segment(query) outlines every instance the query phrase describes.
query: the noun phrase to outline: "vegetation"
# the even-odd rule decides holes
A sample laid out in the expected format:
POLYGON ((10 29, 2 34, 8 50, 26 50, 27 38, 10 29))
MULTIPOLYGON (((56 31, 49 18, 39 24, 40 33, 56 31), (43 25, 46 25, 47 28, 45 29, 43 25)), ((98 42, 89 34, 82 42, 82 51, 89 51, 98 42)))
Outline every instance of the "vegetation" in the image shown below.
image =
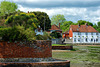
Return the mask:
POLYGON ((96 30, 100 32, 100 22, 98 22, 97 25, 95 23, 93 26, 96 30))
POLYGON ((38 22, 38 26, 39 24, 42 29, 43 30, 44 30, 44 26, 45 26, 45 30, 48 31, 51 27, 51 20, 50 20, 48 15, 46 13, 42 12, 30 12, 35 14, 37 19, 38 19, 38 20, 37 24, 38 22))
POLYGON ((60 50, 62 51, 58 50, 60 51, 54 50, 52 52, 52 57, 54 58, 66 60, 70 60, 71 64, 71 67, 93 67, 91 66, 95 67, 99 67, 100 65, 100 46, 99 45, 97 46, 74 46, 74 50, 62 50, 64 51, 60 50))
POLYGON ((28 41, 36 39, 35 38, 34 39, 35 35, 34 31, 31 30, 31 28, 29 28, 25 30, 24 26, 13 26, 15 27, 2 28, 0 28, 0 35, 2 38, 2 40, 7 41, 22 41, 27 40, 28 41))
POLYGON ((48 33, 44 32, 43 35, 36 35, 36 39, 39 40, 50 40, 51 38, 51 37, 48 33))
POLYGON ((50 35, 53 39, 62 37, 60 33, 55 31, 50 34, 50 35))
POLYGON ((0 16, 5 16, 3 15, 8 14, 12 12, 16 11, 16 10, 18 7, 15 3, 7 1, 6 2, 5 0, 1 2, 0 7, 0 16))
POLYGON ((58 14, 56 15, 54 15, 51 19, 51 25, 55 24, 58 25, 59 25, 60 22, 62 26, 63 22, 67 21, 66 20, 64 16, 65 15, 58 14))
POLYGON ((33 13, 22 13, 18 14, 12 15, 7 18, 5 22, 7 25, 12 27, 13 26, 17 26, 15 25, 19 26, 17 25, 22 25, 26 28, 24 29, 31 27, 34 29, 37 28, 38 23, 37 25, 37 23, 38 21, 36 17, 33 13))

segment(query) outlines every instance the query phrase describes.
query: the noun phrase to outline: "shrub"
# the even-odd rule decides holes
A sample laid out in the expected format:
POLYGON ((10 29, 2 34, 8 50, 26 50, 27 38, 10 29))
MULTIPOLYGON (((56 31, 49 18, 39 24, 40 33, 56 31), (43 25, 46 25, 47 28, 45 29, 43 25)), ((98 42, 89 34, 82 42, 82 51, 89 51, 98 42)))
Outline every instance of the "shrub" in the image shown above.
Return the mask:
POLYGON ((61 36, 62 35, 58 32, 55 31, 53 32, 49 35, 53 38, 60 38, 61 36))
POLYGON ((36 40, 50 40, 51 38, 51 37, 48 33, 44 32, 43 31, 43 35, 38 35, 36 36, 36 40))
POLYGON ((30 41, 31 40, 36 38, 34 38, 35 34, 34 31, 33 31, 30 29, 29 28, 25 30, 24 26, 13 26, 15 27, 4 28, 0 28, 0 35, 2 38, 2 40, 7 41, 22 41, 26 40, 30 41))

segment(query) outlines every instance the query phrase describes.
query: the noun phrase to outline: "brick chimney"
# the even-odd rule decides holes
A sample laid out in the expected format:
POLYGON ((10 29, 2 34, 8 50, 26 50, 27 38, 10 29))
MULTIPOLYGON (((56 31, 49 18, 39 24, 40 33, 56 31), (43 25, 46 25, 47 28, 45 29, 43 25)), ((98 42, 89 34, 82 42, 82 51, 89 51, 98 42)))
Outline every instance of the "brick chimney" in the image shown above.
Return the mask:
POLYGON ((28 12, 29 14, 29 11, 28 12))
POLYGON ((88 23, 85 23, 86 26, 88 26, 88 23))
POLYGON ((60 22, 59 24, 59 29, 60 27, 60 22))
POLYGON ((80 27, 80 24, 78 24, 78 27, 80 27))

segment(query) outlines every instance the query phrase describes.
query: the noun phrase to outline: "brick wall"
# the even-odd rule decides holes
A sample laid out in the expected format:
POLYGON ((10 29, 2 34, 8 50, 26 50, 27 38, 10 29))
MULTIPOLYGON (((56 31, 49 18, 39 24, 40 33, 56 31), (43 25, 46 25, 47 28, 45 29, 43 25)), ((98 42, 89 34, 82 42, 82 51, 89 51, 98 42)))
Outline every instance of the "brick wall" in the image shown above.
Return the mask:
POLYGON ((4 42, 0 42, 0 58, 43 58, 52 57, 52 52, 51 41, 41 40, 36 40, 38 41, 34 41, 34 42, 30 44, 31 43, 27 43, 21 42, 23 43, 15 42, 17 43, 11 42, 13 43, 4 42))

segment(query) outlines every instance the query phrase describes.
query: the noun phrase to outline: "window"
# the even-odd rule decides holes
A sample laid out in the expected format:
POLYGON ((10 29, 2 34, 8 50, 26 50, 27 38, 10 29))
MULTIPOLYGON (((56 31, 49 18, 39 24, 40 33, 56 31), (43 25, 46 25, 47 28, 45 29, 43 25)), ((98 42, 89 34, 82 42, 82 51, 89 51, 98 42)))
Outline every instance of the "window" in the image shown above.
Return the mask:
POLYGON ((90 40, 93 41, 93 39, 90 40))
POLYGON ((87 35, 88 35, 88 33, 84 33, 87 35))
POLYGON ((74 42, 76 42, 76 38, 74 38, 74 42))
POLYGON ((98 35, 98 33, 95 34, 98 35))
POLYGON ((93 33, 90 34, 93 35, 93 33))
POLYGON ((80 42, 80 38, 78 38, 78 42, 80 42))
POLYGON ((78 31, 78 35, 81 35, 80 31, 79 33, 78 31))
POLYGON ((96 42, 98 42, 98 39, 96 39, 96 42))
POLYGON ((88 42, 87 38, 86 37, 86 42, 88 42))

